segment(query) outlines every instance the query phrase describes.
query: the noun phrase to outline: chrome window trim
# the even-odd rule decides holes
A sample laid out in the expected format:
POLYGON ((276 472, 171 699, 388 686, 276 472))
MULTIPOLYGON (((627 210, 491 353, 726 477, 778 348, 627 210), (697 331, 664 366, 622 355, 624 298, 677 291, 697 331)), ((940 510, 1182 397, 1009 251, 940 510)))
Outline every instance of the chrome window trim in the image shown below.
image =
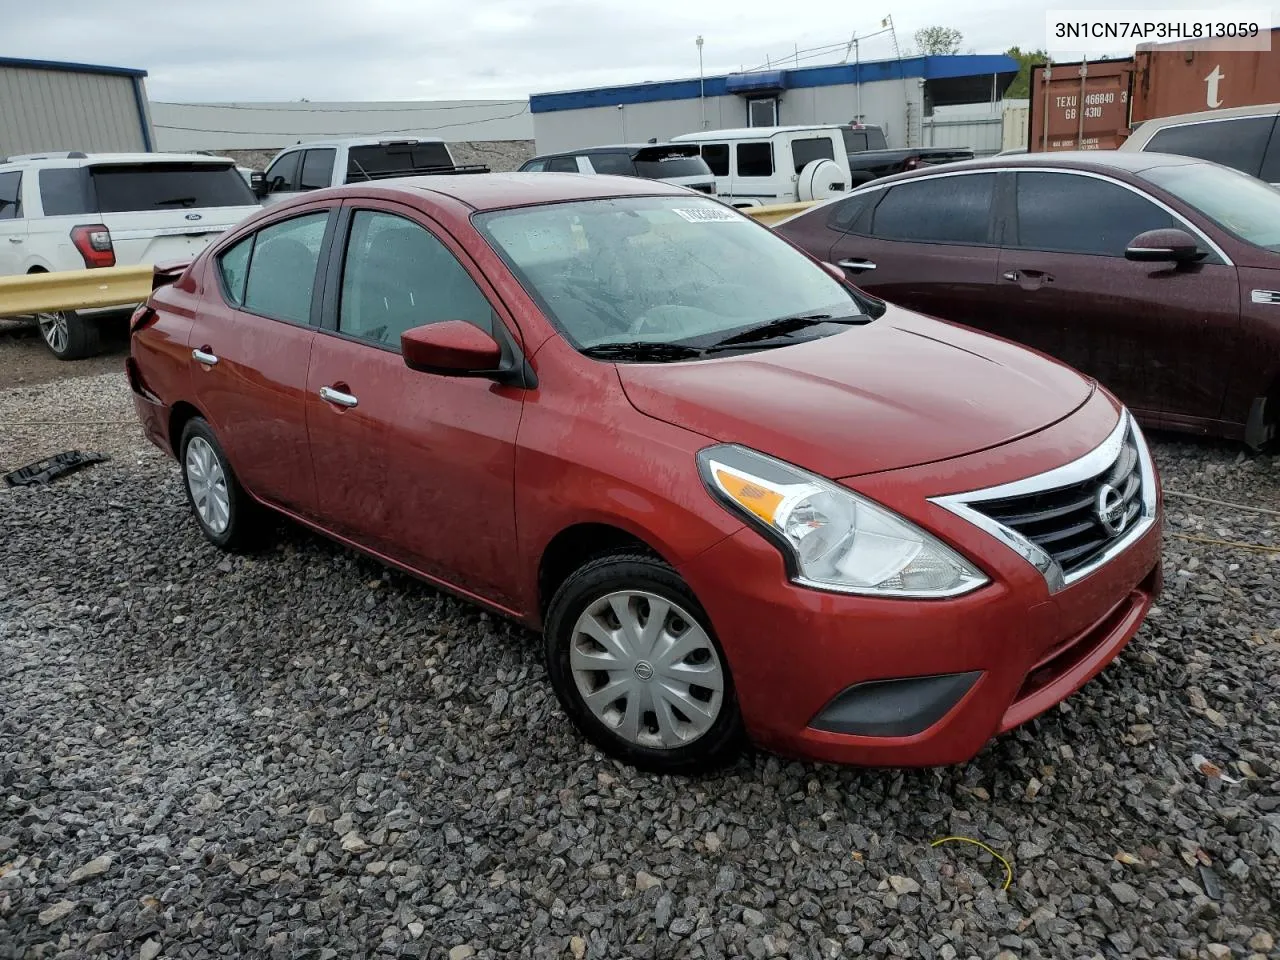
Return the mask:
POLYGON ((1098 447, 1074 461, 1040 474, 1003 484, 969 492, 928 498, 930 502, 942 507, 971 523, 1006 545, 1038 570, 1046 580, 1050 593, 1055 593, 1087 577, 1121 553, 1146 534, 1157 521, 1156 477, 1154 467, 1146 441, 1136 421, 1126 408, 1122 413, 1117 425, 1098 447), (975 503, 1031 494, 1086 481, 1098 476, 1115 462, 1130 430, 1138 453, 1142 484, 1142 509, 1133 527, 1088 564, 1067 575, 1049 554, 1024 536, 973 508, 975 503))
MULTIPOLYGON (((820 206, 838 202, 855 195, 920 181, 948 177, 993 173, 1042 172, 1088 177, 1117 185, 1135 194, 1158 207, 1183 225, 1187 230, 1206 244, 1222 261, 1223 265, 1235 267, 1234 263, 1224 250, 1198 227, 1163 201, 1134 185, 1109 175, 1078 169, 1019 164, 932 173, 891 181, 879 180, 837 195, 814 207, 786 218, 774 226, 779 226, 789 220, 808 215, 820 206)), ((1001 249, 1017 250, 1030 248, 1014 247, 1001 243, 980 245, 986 247, 996 246, 1001 249)), ((1094 256, 1098 254, 1076 253, 1069 255, 1094 256)), ((884 242, 921 242, 917 241, 886 241, 884 242)))
POLYGON ((1251 301, 1257 304, 1280 305, 1280 291, 1259 289, 1255 289, 1251 291, 1251 301))

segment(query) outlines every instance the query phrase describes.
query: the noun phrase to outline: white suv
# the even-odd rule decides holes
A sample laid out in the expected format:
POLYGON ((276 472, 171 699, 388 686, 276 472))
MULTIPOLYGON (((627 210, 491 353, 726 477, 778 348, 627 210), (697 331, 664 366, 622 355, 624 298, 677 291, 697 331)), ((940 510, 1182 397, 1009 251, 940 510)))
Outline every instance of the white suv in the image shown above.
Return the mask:
MULTIPOLYGON (((72 152, 17 156, 0 163, 0 276, 144 264, 193 257, 218 235, 261 207, 231 159, 182 154, 87 154, 72 152)), ((49 312, 37 316, 45 342, 58 358, 71 360, 93 355, 99 349, 99 321, 120 314, 121 307, 106 310, 49 312)))

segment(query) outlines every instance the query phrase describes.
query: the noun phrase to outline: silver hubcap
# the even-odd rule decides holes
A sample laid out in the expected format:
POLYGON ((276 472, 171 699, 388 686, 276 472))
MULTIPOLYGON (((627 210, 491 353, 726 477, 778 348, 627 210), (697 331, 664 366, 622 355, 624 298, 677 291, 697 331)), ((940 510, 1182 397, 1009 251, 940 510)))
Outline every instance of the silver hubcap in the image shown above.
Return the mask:
POLYGON ((640 591, 619 591, 597 599, 579 616, 571 638, 570 665, 579 694, 592 713, 613 732, 629 742, 649 748, 670 749, 691 743, 711 729, 722 707, 725 679, 718 653, 706 632, 684 609, 654 594, 640 591))
POLYGON ((225 531, 229 522, 229 500, 225 473, 213 448, 204 438, 197 436, 188 443, 185 461, 185 470, 188 487, 200 521, 214 534, 219 535, 225 531))
POLYGON ((40 330, 49 347, 57 353, 61 353, 66 350, 69 339, 68 326, 65 314, 61 313, 41 313, 36 315, 40 330))

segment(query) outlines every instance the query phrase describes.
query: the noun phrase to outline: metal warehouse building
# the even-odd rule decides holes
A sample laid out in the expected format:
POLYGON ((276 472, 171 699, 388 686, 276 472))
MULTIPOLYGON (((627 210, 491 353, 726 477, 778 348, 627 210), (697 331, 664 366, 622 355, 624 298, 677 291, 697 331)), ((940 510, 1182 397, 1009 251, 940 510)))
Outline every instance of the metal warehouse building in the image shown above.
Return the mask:
POLYGON ((998 102, 1018 71, 1018 62, 1004 55, 929 56, 782 70, 761 71, 535 95, 530 98, 537 152, 543 153, 609 143, 660 140, 698 130, 782 124, 847 123, 854 120, 882 126, 891 147, 926 146, 925 132, 935 107, 998 102))
POLYGON ((73 63, 0 58, 0 157, 46 151, 125 152, 152 151, 153 140, 143 70, 73 63))

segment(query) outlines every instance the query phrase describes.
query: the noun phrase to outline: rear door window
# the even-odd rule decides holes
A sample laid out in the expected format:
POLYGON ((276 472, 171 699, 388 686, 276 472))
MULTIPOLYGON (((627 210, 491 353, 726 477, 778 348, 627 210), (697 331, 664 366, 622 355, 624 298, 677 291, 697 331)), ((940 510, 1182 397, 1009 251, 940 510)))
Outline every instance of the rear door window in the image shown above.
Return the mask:
POLYGON ((22 175, 21 171, 0 172, 0 220, 7 220, 22 218, 21 201, 21 189, 22 175))
POLYGON ((233 165, 166 163, 99 165, 90 168, 90 175, 99 213, 132 212, 255 205, 256 201, 246 182, 233 165))
POLYGON ((566 157, 558 157, 550 159, 547 163, 547 172, 567 172, 574 173, 578 172, 577 158, 573 156, 566 157))
POLYGON ((306 150, 301 170, 299 189, 305 191, 329 187, 332 183, 332 176, 336 153, 335 149, 331 148, 306 150))
POLYGON ((1272 184, 1280 184, 1280 119, 1278 119, 1272 134, 1267 151, 1264 158, 1259 176, 1262 180, 1272 184))
POLYGON ((816 159, 835 159, 834 149, 832 141, 829 137, 794 139, 791 144, 795 170, 797 174, 803 171, 806 165, 816 159))
POLYGON ((1123 257, 1128 244, 1136 235, 1153 229, 1186 228, 1171 215, 1146 198, 1116 183, 1082 175, 1044 172, 1018 172, 1016 176, 1016 243, 1005 244, 1031 250, 1123 257))
POLYGON ((442 142, 408 143, 388 143, 351 147, 348 152, 347 182, 351 183, 379 177, 410 176, 453 167, 452 159, 446 145, 442 142))
POLYGON ((730 156, 728 144, 703 144, 701 148, 702 157, 711 171, 716 176, 729 176, 729 162, 730 156))
POLYGON ((892 186, 873 213, 872 234, 878 238, 925 243, 943 243, 982 245, 989 243, 991 213, 996 177, 994 173, 924 179, 892 186))
POLYGON ((880 195, 880 191, 873 190, 849 197, 833 203, 827 218, 827 225, 832 229, 844 232, 852 230, 869 206, 873 206, 880 195))
POLYGON ((1198 158, 1226 165, 1254 176, 1259 175, 1265 152, 1277 119, 1273 115, 1264 117, 1247 117, 1179 125, 1159 130, 1144 147, 1144 152, 1159 152, 1198 158))
POLYGON ((600 174, 635 176, 637 171, 628 153, 619 152, 615 153, 594 153, 586 156, 595 173, 600 174))
POLYGON ((305 324, 309 322, 318 261, 329 214, 325 211, 294 218, 265 227, 256 234, 244 289, 243 306, 249 311, 270 318, 305 324))
POLYGON ((295 189, 302 151, 291 151, 278 158, 268 169, 265 174, 268 193, 287 192, 295 189))
POLYGON ((737 175, 741 177, 771 177, 774 170, 772 143, 764 140, 764 142, 744 142, 736 145, 737 175))

